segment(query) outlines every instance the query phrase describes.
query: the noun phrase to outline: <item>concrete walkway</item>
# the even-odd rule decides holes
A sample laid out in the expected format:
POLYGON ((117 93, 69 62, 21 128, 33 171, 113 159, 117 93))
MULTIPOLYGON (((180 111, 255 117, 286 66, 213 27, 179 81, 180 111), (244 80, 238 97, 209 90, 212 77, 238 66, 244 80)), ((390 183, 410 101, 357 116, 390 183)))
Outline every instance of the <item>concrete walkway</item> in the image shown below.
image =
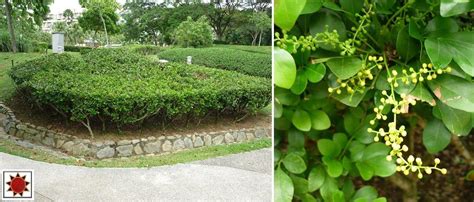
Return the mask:
POLYGON ((67 201, 76 200, 85 201, 135 201, 139 200, 158 201, 272 201, 272 153, 271 148, 254 151, 188 163, 144 169, 136 168, 90 168, 44 163, 6 154, 0 152, 0 169, 33 169, 35 173, 34 179, 35 201, 67 201))

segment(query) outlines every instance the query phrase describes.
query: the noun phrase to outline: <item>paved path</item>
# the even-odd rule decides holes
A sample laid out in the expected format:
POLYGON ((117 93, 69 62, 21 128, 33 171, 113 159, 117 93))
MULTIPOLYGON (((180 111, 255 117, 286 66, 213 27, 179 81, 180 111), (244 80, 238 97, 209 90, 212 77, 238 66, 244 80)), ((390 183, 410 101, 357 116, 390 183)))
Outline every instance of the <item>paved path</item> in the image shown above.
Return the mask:
POLYGON ((271 201, 272 195, 272 153, 270 148, 260 150, 189 163, 143 169, 137 168, 89 168, 45 163, 6 154, 0 152, 0 169, 34 169, 35 175, 35 196, 37 201, 68 201, 72 200, 93 201, 129 201, 133 200, 176 201, 271 201))

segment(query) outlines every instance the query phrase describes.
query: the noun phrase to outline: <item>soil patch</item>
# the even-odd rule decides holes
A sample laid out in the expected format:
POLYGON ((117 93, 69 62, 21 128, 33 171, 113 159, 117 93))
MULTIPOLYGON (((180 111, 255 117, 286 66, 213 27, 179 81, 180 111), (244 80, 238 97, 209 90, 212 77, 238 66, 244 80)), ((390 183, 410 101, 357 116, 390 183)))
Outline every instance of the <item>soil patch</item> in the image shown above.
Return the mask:
MULTIPOLYGON (((171 135, 180 135, 228 130, 236 130, 246 128, 253 128, 258 127, 271 128, 271 115, 259 113, 246 115, 242 114, 237 116, 223 115, 218 117, 214 116, 205 117, 198 120, 176 120, 166 123, 160 120, 152 119, 146 121, 140 126, 123 126, 119 129, 114 124, 106 124, 105 130, 102 130, 102 124, 98 121, 92 125, 93 130, 96 140, 112 140, 133 139, 153 136, 157 137, 171 135)), ((90 138, 88 130, 80 123, 71 121, 64 118, 50 109, 40 109, 32 104, 24 101, 18 94, 5 104, 12 109, 16 117, 23 122, 30 123, 38 126, 42 126, 52 130, 82 138, 90 138)))

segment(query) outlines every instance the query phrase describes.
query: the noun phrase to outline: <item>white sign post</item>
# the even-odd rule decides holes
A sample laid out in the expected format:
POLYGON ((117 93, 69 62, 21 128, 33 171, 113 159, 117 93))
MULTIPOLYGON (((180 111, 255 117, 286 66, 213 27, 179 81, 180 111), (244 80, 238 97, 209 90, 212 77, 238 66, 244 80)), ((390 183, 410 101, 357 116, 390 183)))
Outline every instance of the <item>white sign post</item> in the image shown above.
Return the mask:
POLYGON ((187 64, 192 64, 192 56, 187 56, 187 64))
POLYGON ((53 53, 63 53, 64 51, 64 33, 61 33, 57 32, 52 34, 52 49, 53 53))

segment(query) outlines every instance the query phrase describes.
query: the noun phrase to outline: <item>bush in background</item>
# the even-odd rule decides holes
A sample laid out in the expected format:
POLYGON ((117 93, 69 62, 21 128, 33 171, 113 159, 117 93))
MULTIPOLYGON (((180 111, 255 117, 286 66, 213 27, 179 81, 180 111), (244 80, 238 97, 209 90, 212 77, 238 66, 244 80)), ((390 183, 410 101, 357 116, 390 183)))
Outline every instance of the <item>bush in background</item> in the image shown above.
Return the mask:
POLYGON ((206 17, 202 16, 196 22, 189 16, 186 21, 182 22, 175 30, 175 40, 178 45, 184 47, 206 47, 212 45, 212 29, 208 22, 206 17))
POLYGON ((189 48, 175 48, 164 51, 158 54, 157 57, 176 62, 186 62, 187 56, 192 56, 192 63, 209 67, 235 71, 249 75, 263 77, 271 78, 272 70, 272 59, 271 54, 262 54, 233 49, 212 47, 213 48, 203 48, 199 49, 189 48))

